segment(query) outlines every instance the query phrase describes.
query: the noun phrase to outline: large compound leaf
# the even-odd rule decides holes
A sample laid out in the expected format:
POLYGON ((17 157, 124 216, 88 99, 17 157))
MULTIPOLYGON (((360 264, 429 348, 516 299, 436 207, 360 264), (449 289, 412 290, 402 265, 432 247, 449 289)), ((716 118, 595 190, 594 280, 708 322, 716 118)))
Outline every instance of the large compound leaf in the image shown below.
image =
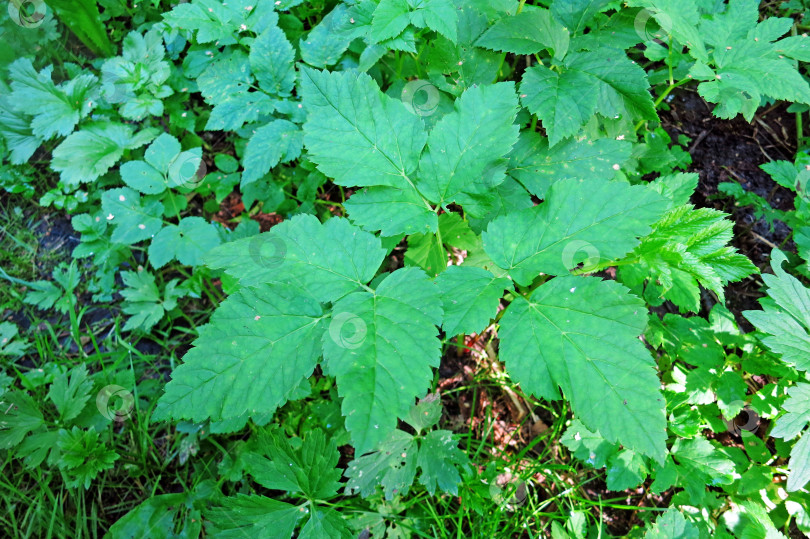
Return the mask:
POLYGON ((299 215, 272 228, 269 232, 225 244, 211 251, 204 260, 212 268, 223 268, 243 284, 249 286, 265 283, 293 284, 320 301, 332 301, 352 291, 370 281, 381 264, 386 253, 378 238, 352 225, 345 219, 331 219, 322 225, 313 215, 299 215))
POLYGON ((462 192, 484 193, 503 180, 505 166, 495 170, 490 170, 495 161, 508 153, 518 138, 518 126, 514 124, 518 103, 513 84, 505 82, 493 85, 470 88, 455 102, 455 111, 444 116, 430 132, 426 151, 420 162, 417 187, 432 202, 445 206, 454 201, 464 203, 466 197, 460 197, 462 192))
POLYGON ((194 347, 185 355, 183 364, 175 369, 155 412, 154 419, 183 418, 198 421, 236 418, 247 413, 251 415, 273 412, 291 396, 299 384, 311 374, 321 353, 320 339, 325 327, 322 308, 319 304, 292 287, 263 285, 252 289, 243 289, 226 299, 214 313, 210 323, 200 328, 200 335, 194 342, 194 347))
POLYGON ((409 177, 415 170, 427 137, 420 117, 409 112, 403 103, 382 93, 374 80, 364 73, 341 72, 322 72, 305 68, 301 73, 304 106, 308 112, 308 119, 304 127, 304 142, 311 158, 322 172, 344 186, 360 186, 383 185, 406 188, 410 185, 409 177))
POLYGON ((556 278, 538 287, 528 300, 518 297, 508 308, 501 321, 500 338, 500 352, 510 375, 525 391, 550 400, 559 398, 558 386, 562 389, 576 416, 592 431, 599 431, 605 439, 662 461, 666 451, 666 433, 665 400, 661 393, 654 360, 638 338, 646 326, 646 309, 643 302, 618 283, 591 277, 564 276, 556 278))
POLYGON ((810 290, 804 287, 800 281, 783 270, 781 265, 788 259, 781 251, 773 249, 771 265, 775 275, 762 274, 762 279, 768 287, 769 301, 763 303, 763 311, 746 311, 742 313, 758 330, 767 334, 761 341, 775 352, 782 356, 783 361, 803 371, 810 371, 810 307, 810 290))
POLYGON ((440 299, 435 286, 421 269, 411 267, 398 270, 388 276, 373 292, 357 291, 335 302, 329 327, 323 338, 325 367, 328 374, 336 377, 346 423, 358 455, 371 450, 396 427, 398 417, 406 417, 416 397, 424 395, 432 376, 431 368, 439 365, 440 345, 437 335, 442 316, 440 299))
POLYGON ((567 273, 583 261, 586 270, 595 268, 599 263, 622 257, 639 243, 638 237, 649 233, 651 224, 658 220, 667 208, 667 200, 647 186, 632 186, 621 181, 581 180, 555 182, 550 189, 547 199, 543 204, 501 217, 491 222, 483 237, 485 250, 495 264, 507 270, 518 284, 527 285, 541 272, 557 275, 567 273))

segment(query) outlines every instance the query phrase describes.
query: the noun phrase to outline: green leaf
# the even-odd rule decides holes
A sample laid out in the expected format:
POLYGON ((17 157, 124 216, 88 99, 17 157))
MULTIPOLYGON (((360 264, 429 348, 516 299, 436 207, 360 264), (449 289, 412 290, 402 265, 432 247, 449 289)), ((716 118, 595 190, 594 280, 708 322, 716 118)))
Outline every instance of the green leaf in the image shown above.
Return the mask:
POLYGON ((355 193, 344 203, 344 207, 348 212, 352 221, 370 231, 380 231, 380 236, 395 236, 401 234, 409 234, 436 232, 438 225, 437 215, 416 190, 410 187, 404 189, 386 186, 376 186, 367 188, 355 193))
POLYGON ((304 539, 341 538, 350 537, 352 534, 343 517, 338 511, 334 509, 314 506, 309 519, 300 532, 298 539, 304 539))
POLYGON ((805 487, 810 480, 810 431, 806 431, 791 450, 789 472, 786 488, 788 492, 795 492, 805 487))
POLYGON ((163 318, 164 314, 177 306, 177 299, 183 296, 185 292, 177 289, 177 278, 166 283, 162 297, 155 282, 155 276, 146 271, 132 272, 121 272, 122 279, 127 288, 121 291, 121 295, 125 298, 122 311, 130 316, 123 329, 129 331, 138 329, 147 332, 163 318))
POLYGON ((48 396, 53 402, 59 413, 60 422, 66 422, 75 418, 81 413, 90 397, 90 393, 93 387, 93 382, 88 379, 88 372, 85 365, 81 365, 72 369, 69 376, 65 373, 57 376, 48 391, 48 396))
POLYGON ((542 65, 530 67, 524 74, 520 88, 523 104, 527 108, 541 120, 548 136, 549 144, 553 146, 560 141, 577 133, 582 126, 594 115, 598 107, 598 84, 586 73, 576 70, 565 70, 561 74, 542 65))
POLYGON ((114 55, 114 46, 109 40, 105 26, 102 22, 97 3, 91 0, 51 0, 48 6, 58 14, 59 20, 65 24, 82 42, 90 50, 97 56, 104 57, 114 55))
MULTIPOLYGON (((171 539, 177 536, 177 528, 178 524, 182 525, 181 535, 185 534, 189 537, 195 537, 199 536, 202 526, 200 511, 194 509, 188 510, 189 506, 193 506, 197 499, 210 497, 213 492, 209 482, 203 481, 189 493, 175 494, 162 494, 148 498, 115 522, 110 529, 109 534, 112 539, 137 539, 147 535, 152 539, 171 539)), ((234 539, 243 536, 238 534, 234 539)))
POLYGON ((106 190, 102 195, 102 210, 106 217, 107 221, 115 225, 111 238, 113 242, 130 245, 149 238, 157 233, 163 227, 163 206, 161 201, 155 199, 143 201, 140 194, 128 187, 106 190))
POLYGON ((258 36, 251 46, 249 57, 250 66, 262 89, 273 94, 284 97, 290 96, 295 82, 295 71, 293 65, 295 58, 295 52, 282 30, 274 24, 266 29, 258 36))
POLYGON ((18 112, 33 115, 30 125, 34 135, 46 140, 58 135, 64 136, 70 134, 80 119, 87 117, 97 104, 98 98, 97 78, 91 74, 83 74, 73 78, 58 87, 51 80, 52 65, 37 73, 29 59, 20 58, 8 66, 12 90, 10 101, 18 112))
POLYGON ((157 171, 154 167, 143 161, 133 160, 125 163, 120 167, 120 171, 122 179, 126 185, 144 194, 159 194, 166 190, 166 180, 164 175, 157 171))
POLYGON ((304 142, 312 159, 324 174, 334 179, 337 184, 347 186, 386 185, 403 189, 412 188, 412 184, 408 177, 415 172, 422 149, 427 139, 422 122, 418 116, 409 112, 402 102, 384 95, 371 77, 363 73, 339 72, 331 73, 305 69, 301 71, 304 108, 308 111, 308 118, 304 128, 304 142))
POLYGON ((670 507, 664 514, 657 518, 653 526, 644 534, 644 539, 698 539, 700 536, 698 529, 690 522, 674 507, 670 507))
POLYGON ((463 250, 471 250, 480 248, 481 244, 479 237, 473 232, 468 221, 463 220, 460 214, 454 213, 443 213, 438 217, 439 227, 439 233, 444 244, 463 250))
POLYGON ((442 405, 440 397, 438 393, 430 393, 410 409, 408 417, 403 419, 416 430, 418 435, 438 423, 441 418, 442 412, 442 405))
POLYGON ((523 104, 542 121, 549 137, 549 145, 553 147, 559 141, 576 133, 597 112, 608 118, 627 116, 634 120, 639 119, 657 120, 657 114, 649 90, 649 84, 643 69, 627 57, 621 50, 604 49, 594 52, 578 52, 567 55, 561 72, 554 71, 543 65, 534 66, 525 71, 520 88, 523 104))
POLYGON ((0 404, 3 412, 0 422, 0 449, 10 449, 21 443, 31 431, 35 431, 46 424, 37 404, 28 394, 16 391, 9 391, 0 395, 0 404))
POLYGON ((296 159, 300 155, 303 143, 303 134, 297 125, 287 120, 277 119, 256 130, 247 145, 243 161, 242 185, 247 185, 259 179, 270 171, 269 170, 281 162, 288 162, 296 159))
POLYGON ((15 110, 10 95, 0 96, 0 134, 5 140, 7 148, 10 153, 10 160, 12 164, 21 164, 27 162, 41 144, 41 139, 33 135, 28 115, 15 110))
POLYGON ((677 463, 679 476, 683 485, 688 489, 693 488, 698 488, 702 491, 706 485, 713 485, 730 484, 733 480, 733 475, 735 471, 733 462, 724 454, 718 450, 705 438, 699 436, 692 439, 678 438, 670 451, 677 463))
POLYGON ((441 323, 442 310, 436 288, 422 271, 416 268, 402 268, 387 276, 374 291, 356 291, 335 302, 329 327, 323 338, 325 368, 329 375, 336 376, 347 430, 351 433, 354 446, 359 453, 371 450, 396 427, 396 417, 405 417, 417 396, 424 394, 432 377, 431 367, 438 367, 441 347, 436 326, 441 323))
POLYGON ((42 309, 50 309, 65 296, 64 291, 53 283, 49 281, 35 281, 26 294, 23 302, 30 305, 34 305, 42 309))
POLYGON ((91 182, 107 172, 123 155, 124 150, 137 148, 146 143, 154 136, 154 131, 145 130, 133 136, 131 127, 123 124, 101 121, 87 125, 81 130, 70 135, 58 146, 54 149, 51 169, 61 173, 61 180, 68 186, 77 186, 81 183, 91 182))
POLYGON ((781 438, 788 440, 796 438, 810 421, 810 384, 804 383, 800 383, 789 388, 787 392, 789 396, 782 406, 783 409, 786 413, 778 418, 776 422, 776 426, 772 429, 770 435, 776 438, 781 438))
POLYGON ((260 438, 259 446, 266 457, 255 453, 249 453, 244 456, 247 470, 259 484, 269 489, 286 491, 290 493, 298 493, 310 500, 324 500, 336 496, 341 486, 340 482, 341 470, 336 468, 340 456, 334 439, 327 439, 323 431, 314 428, 302 441, 298 439, 292 440, 283 435, 269 434, 260 438))
POLYGON ((189 266, 200 266, 203 262, 203 255, 220 244, 220 238, 217 232, 216 227, 201 217, 187 217, 180 220, 179 225, 167 225, 156 234, 151 243, 148 252, 150 262, 154 268, 160 268, 175 258, 182 264, 189 266))
POLYGON ((436 281, 441 293, 444 315, 443 329, 446 335, 468 334, 481 332, 495 315, 499 302, 505 290, 512 290, 511 282, 507 278, 496 277, 488 271, 477 267, 451 266, 437 277, 436 281))
POLYGON ((253 7, 249 10, 240 10, 238 6, 244 3, 237 2, 234 8, 228 7, 228 3, 221 3, 210 0, 195 0, 194 2, 184 3, 178 5, 164 16, 165 21, 172 26, 188 30, 196 31, 196 40, 199 44, 217 42, 222 45, 227 45, 235 43, 234 35, 240 31, 240 24, 244 24, 253 7))
MULTIPOLYGON (((164 175, 168 173, 170 164, 178 157, 182 150, 180 142, 174 137, 164 132, 154 140, 146 150, 144 157, 145 161, 160 173, 164 175)), ((126 162, 122 167, 126 166, 129 162, 126 162)))
POLYGON ((371 38, 377 43, 397 36, 403 32, 410 22, 408 0, 381 0, 374 12, 371 27, 371 38))
POLYGON ((72 430, 68 431, 64 429, 59 430, 57 443, 60 451, 59 467, 66 473, 66 485, 73 488, 83 485, 85 490, 89 489, 91 482, 101 472, 112 468, 119 456, 115 451, 107 449, 105 444, 99 442, 99 435, 92 427, 88 430, 82 430, 77 426, 73 426, 72 430))
POLYGON ((272 228, 269 232, 225 244, 212 250, 205 258, 207 264, 216 269, 223 268, 245 286, 253 286, 266 283, 291 284, 300 288, 302 292, 324 302, 333 301, 363 286, 371 280, 380 266, 386 254, 378 238, 352 225, 345 219, 334 218, 322 224, 312 215, 299 215, 272 228))
POLYGON ((406 496, 414 480, 417 466, 417 449, 416 442, 413 436, 400 430, 393 430, 379 446, 379 450, 357 458, 350 463, 345 472, 347 479, 346 490, 348 494, 358 493, 363 497, 367 497, 375 492, 377 485, 382 485, 386 499, 391 500, 398 494, 406 496))
POLYGON ((416 463, 421 470, 419 481, 432 496, 438 490, 454 495, 458 495, 458 485, 462 482, 458 469, 468 463, 467 454, 458 447, 458 442, 452 432, 445 430, 436 430, 429 433, 420 440, 418 456, 416 463))
POLYGON ((463 193, 483 193, 503 181, 504 167, 496 162, 508 153, 518 138, 518 126, 513 124, 519 105, 512 83, 498 83, 490 86, 473 87, 464 92, 455 104, 456 111, 444 116, 434 127, 428 136, 427 149, 419 164, 417 188, 431 201, 445 207, 456 200, 463 205, 468 198, 463 193))
POLYGON ((597 431, 592 431, 585 426, 579 419, 574 419, 561 439, 562 444, 570 450, 576 458, 598 469, 604 467, 610 457, 617 453, 619 447, 609 442, 597 431))
POLYGON ((678 41, 689 48, 690 52, 695 58, 704 63, 709 59, 704 45, 704 40, 698 29, 698 24, 700 20, 700 14, 697 7, 696 2, 679 0, 633 0, 627 3, 633 6, 646 8, 647 15, 652 17, 678 41))
POLYGON ((642 456, 636 452, 624 449, 620 451, 611 457, 608 463, 607 470, 607 488, 613 491, 620 492, 638 486, 643 482, 647 475, 647 470, 642 456))
POLYGON ((474 42, 486 28, 487 20, 478 10, 468 5, 464 5, 459 7, 458 44, 442 36, 427 42, 426 51, 423 56, 427 65, 427 72, 431 81, 441 90, 458 96, 464 90, 476 85, 491 84, 498 74, 501 54, 474 46, 474 42))
POLYGON ((536 133, 523 131, 518 142, 510 153, 507 173, 526 187, 528 191, 540 198, 545 198, 550 186, 557 181, 587 179, 612 179, 630 157, 632 145, 630 142, 611 139, 604 139, 591 140, 583 138, 569 138, 549 149, 547 139, 536 133))
POLYGON ((166 83, 171 74, 172 65, 164 59, 165 53, 162 34, 154 28, 142 35, 137 31, 132 31, 124 38, 122 56, 107 60, 102 66, 102 89, 105 100, 112 105, 120 105, 118 112, 124 119, 141 120, 149 116, 162 116, 164 112, 163 99, 173 94, 172 88, 166 83))
MULTIPOLYGON (((15 358, 22 354, 29 346, 22 337, 18 338, 18 328, 13 322, 0 322, 0 356, 5 356, 15 358)), ((0 396, 2 396, 2 390, 0 390, 0 396)), ((1 380, 3 375, 0 375, 1 380)))
POLYGON ((345 30, 351 27, 349 10, 346 5, 341 3, 336 5, 299 43, 299 47, 302 59, 309 65, 319 68, 323 68, 336 64, 341 58, 353 39, 353 35, 345 30))
POLYGON ((227 51, 216 57, 197 79, 198 86, 207 103, 214 106, 205 129, 237 130, 247 122, 255 122, 261 117, 274 111, 276 102, 264 92, 250 92, 253 82, 250 72, 249 57, 240 50, 227 51))
POLYGON ((717 397, 717 404, 724 417, 731 418, 736 417, 738 413, 742 410, 746 396, 748 387, 739 372, 728 370, 722 373, 716 380, 713 387, 717 397))
POLYGON ((780 356, 784 362, 803 371, 810 371, 810 298, 810 289, 805 288, 799 280, 784 271, 781 266, 788 259, 780 250, 774 249, 771 254, 772 259, 771 266, 775 275, 762 274, 762 279, 768 287, 768 295, 773 302, 763 302, 763 311, 744 311, 743 314, 759 331, 768 334, 761 339, 763 343, 780 356))
POLYGON ((551 5, 551 13, 553 17, 569 30, 573 34, 579 34, 593 18, 597 14, 608 9, 610 4, 610 0, 554 0, 551 5))
POLYGON ((210 323, 200 328, 200 335, 194 342, 194 347, 185 355, 183 364, 175 369, 155 412, 154 419, 183 418, 199 421, 207 419, 219 420, 238 417, 246 413, 254 414, 271 413, 286 401, 301 381, 311 374, 320 356, 320 338, 324 331, 323 312, 319 304, 291 287, 262 285, 251 289, 243 289, 226 299, 214 313, 210 323))
POLYGON ((633 186, 617 181, 580 180, 556 182, 551 187, 546 201, 541 205, 500 217, 492 222, 483 236, 485 250, 496 265, 508 270, 515 282, 523 286, 530 284, 539 273, 566 274, 584 260, 584 271, 591 271, 602 262, 614 260, 622 257, 639 243, 638 237, 649 233, 650 225, 660 218, 667 205, 666 200, 653 190, 643 186, 633 186))
POLYGON ((441 34, 453 42, 457 42, 458 11, 452 0, 408 0, 413 10, 410 14, 410 23, 419 28, 423 28, 427 27, 441 34))
POLYGON ((665 453, 666 430, 665 405, 653 360, 638 338, 646 326, 646 309, 642 301, 627 293, 626 289, 617 283, 592 277, 565 276, 556 278, 538 287, 528 300, 517 296, 500 321, 500 353, 510 375, 525 391, 550 400, 559 398, 558 386, 562 389, 574 412, 590 430, 600 432, 607 440, 662 461, 665 453))
POLYGON ((249 536, 262 536, 284 538, 292 537, 299 519, 303 514, 299 507, 263 496, 238 494, 235 496, 225 497, 219 504, 206 510, 204 514, 206 519, 211 525, 210 532, 224 539, 239 539, 249 536))
POLYGON ((708 81, 699 84, 698 92, 709 101, 718 103, 713 112, 716 117, 731 118, 741 112, 747 120, 751 120, 763 97, 810 103, 810 87, 796 68, 795 62, 785 57, 784 49, 791 49, 790 41, 783 49, 781 42, 771 43, 791 29, 792 23, 790 19, 773 17, 759 22, 758 3, 742 0, 729 3, 725 12, 716 14, 701 24, 700 30, 706 37, 707 42, 715 45, 711 56, 717 72, 695 73, 695 77, 708 81))
MULTIPOLYGON (((672 301, 683 311, 687 310, 695 312, 699 311, 699 284, 713 291, 724 302, 724 287, 728 282, 739 281, 758 270, 746 257, 727 245, 732 239, 733 222, 724 213, 708 208, 695 209, 690 203, 672 209, 658 222, 653 225, 653 232, 643 239, 631 256, 637 259, 637 264, 620 268, 619 279, 640 294, 643 282, 648 281, 658 284, 658 296, 672 301)), ((648 285, 647 298, 655 297, 648 285)))
POLYGON ((447 268, 448 256, 447 252, 442 244, 436 234, 426 233, 428 234, 412 234, 407 238, 408 248, 404 257, 404 261, 407 266, 416 266, 421 268, 432 277, 434 277, 442 272, 447 268))
POLYGON ((568 50, 569 38, 569 31, 553 19, 549 10, 540 8, 529 9, 528 7, 519 13, 500 19, 476 41, 476 45, 482 47, 498 51, 508 52, 519 55, 527 55, 536 54, 546 49, 553 51, 554 58, 558 60, 564 58, 568 50))

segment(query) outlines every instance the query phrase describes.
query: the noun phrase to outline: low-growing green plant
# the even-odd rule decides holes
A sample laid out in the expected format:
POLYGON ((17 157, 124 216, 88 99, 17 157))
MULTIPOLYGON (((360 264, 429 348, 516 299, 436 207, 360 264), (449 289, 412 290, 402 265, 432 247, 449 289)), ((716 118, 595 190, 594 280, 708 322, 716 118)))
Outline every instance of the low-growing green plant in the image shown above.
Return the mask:
MULTIPOLYGON (((465 335, 485 336, 484 356, 515 401, 558 407, 548 436, 573 475, 603 469, 607 489, 618 492, 644 485, 671 508, 646 515, 646 537, 694 536, 778 537, 793 524, 807 533, 808 387, 810 291, 785 269, 785 254, 774 249, 763 310, 743 313, 758 331, 746 334, 726 305, 725 288, 760 272, 733 244, 733 223, 720 211, 692 204, 699 174, 689 172, 688 138, 671 138, 657 115, 677 88, 693 85, 719 118, 752 118, 761 105, 777 99, 810 106, 810 87, 799 64, 810 59, 810 42, 793 17, 759 17, 759 2, 551 1, 358 0, 348 1, 193 0, 169 6, 156 1, 129 27, 119 25, 129 8, 108 0, 70 12, 54 1, 57 14, 99 59, 50 59, 21 50, 3 63, 8 83, 0 84, 0 136, 4 141, 0 184, 14 195, 41 190, 40 205, 67 210, 79 238, 70 263, 55 268, 51 281, 7 280, 30 288, 25 303, 70 314, 70 334, 81 349, 83 328, 77 286, 96 302, 120 301, 124 332, 170 342, 172 331, 196 336, 155 404, 152 422, 175 421, 171 460, 187 465, 203 445, 216 451, 217 470, 196 471, 192 486, 148 497, 108 530, 111 537, 215 536, 293 537, 519 535, 520 529, 499 527, 513 513, 531 536, 584 537, 606 533, 584 503, 543 513, 566 494, 539 500, 526 485, 539 475, 572 490, 583 480, 561 476, 547 449, 534 470, 528 450, 519 452, 514 473, 442 423, 436 370, 450 349, 463 348, 465 335), (109 21, 121 41, 117 56, 101 21, 109 21)), ((68 488, 86 488, 119 458, 89 401, 97 374, 80 365, 54 371, 1 394, 0 446, 32 468, 44 462, 60 471, 68 488), (48 384, 50 405, 31 396, 48 384)), ((732 185, 719 187, 792 226, 800 258, 809 259, 805 160, 762 165, 776 182, 796 193, 796 212, 778 212, 732 185)), ((42 45, 55 40, 55 23, 43 18, 35 29, 42 45)), ((23 343, 0 346, 5 356, 23 353, 23 343)), ((0 337, 12 339, 16 328, 2 325, 0 337)))

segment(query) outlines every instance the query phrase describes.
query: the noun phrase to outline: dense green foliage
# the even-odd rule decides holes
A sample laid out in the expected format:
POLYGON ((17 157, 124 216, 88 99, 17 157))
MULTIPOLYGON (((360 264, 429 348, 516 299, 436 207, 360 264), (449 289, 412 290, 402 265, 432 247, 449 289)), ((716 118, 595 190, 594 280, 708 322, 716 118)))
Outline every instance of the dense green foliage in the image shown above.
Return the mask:
MULTIPOLYGON (((27 288, 24 304, 69 316, 68 345, 77 351, 70 361, 27 364, 13 361, 34 352, 14 323, 0 322, 5 373, 0 373, 0 447, 17 475, 55 469, 70 493, 88 489, 116 466, 139 466, 115 445, 132 414, 174 440, 164 461, 191 462, 204 442, 216 450, 178 489, 148 492, 105 532, 116 537, 300 537, 513 536, 592 537, 608 533, 598 514, 570 502, 554 518, 535 507, 519 527, 504 528, 519 499, 515 487, 502 488, 505 464, 487 460, 443 415, 437 368, 471 334, 487 343, 475 351, 503 381, 506 394, 556 413, 540 466, 523 477, 552 476, 554 467, 601 474, 610 492, 643 487, 664 502, 634 537, 785 537, 789 528, 810 534, 810 287, 810 166, 806 153, 761 167, 795 196, 794 210, 778 210, 737 183, 721 183, 720 191, 791 227, 798 255, 774 248, 768 275, 733 246, 733 223, 724 212, 692 204, 699 174, 686 172, 690 155, 660 127, 659 111, 676 87, 691 86, 721 118, 753 118, 761 106, 785 99, 800 116, 810 105, 810 86, 801 63, 810 60, 810 38, 801 33, 800 1, 784 7, 794 17, 761 15, 758 1, 554 0, 550 2, 421 0, 278 1, 238 0, 145 1, 136 11, 115 0, 50 2, 42 15, 10 10, 0 26, 13 51, 0 54, 0 188, 71 215, 78 238, 71 261, 54 267, 51 280, 30 280, 3 269, 2 277, 27 288), (104 345, 88 355, 77 292, 90 301, 116 305, 124 317, 114 339, 128 359, 104 345), (150 337, 165 344, 180 336, 192 344, 162 380, 126 340, 150 337), (754 276, 765 284, 762 307, 736 318, 726 305, 726 286, 754 276), (258 218, 270 214, 279 218, 263 233, 258 218), (442 499, 451 516, 437 514, 434 499, 442 499), (71 45, 47 56, 56 43, 71 45)), ((524 450, 502 458, 517 472, 534 458, 524 450)), ((141 453, 159 437, 141 431, 141 453)), ((46 536, 39 522, 25 522, 31 535, 46 536)))

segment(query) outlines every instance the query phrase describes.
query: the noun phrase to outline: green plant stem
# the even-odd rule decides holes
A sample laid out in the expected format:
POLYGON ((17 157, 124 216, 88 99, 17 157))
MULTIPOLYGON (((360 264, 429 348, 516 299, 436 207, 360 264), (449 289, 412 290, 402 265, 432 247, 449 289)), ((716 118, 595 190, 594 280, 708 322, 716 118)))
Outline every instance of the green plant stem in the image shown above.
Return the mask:
MULTIPOLYGON (((693 79, 687 77, 673 84, 669 84, 662 94, 654 101, 654 106, 657 108, 670 93, 675 89, 688 83, 692 81, 693 79)), ((634 131, 637 132, 645 124, 647 120, 640 120, 635 126, 634 131)))

